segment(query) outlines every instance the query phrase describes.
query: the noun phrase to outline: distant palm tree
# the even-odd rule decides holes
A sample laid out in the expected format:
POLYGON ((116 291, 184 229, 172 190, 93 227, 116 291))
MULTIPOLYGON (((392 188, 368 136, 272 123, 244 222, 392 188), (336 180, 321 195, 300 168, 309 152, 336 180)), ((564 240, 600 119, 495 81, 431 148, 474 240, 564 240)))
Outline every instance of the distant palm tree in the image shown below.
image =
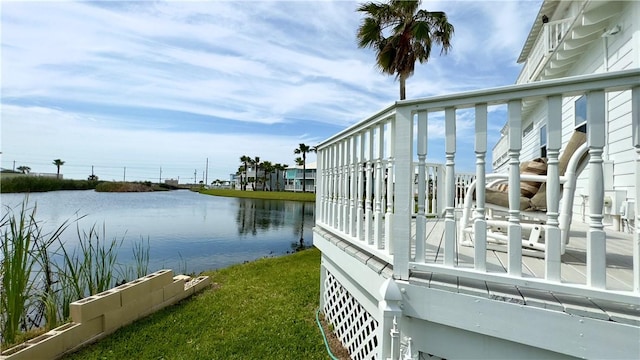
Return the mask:
POLYGON ((289 165, 285 165, 278 163, 277 163, 274 165, 274 169, 276 173, 276 183, 277 191, 280 191, 280 184, 279 179, 280 173, 284 171, 288 166, 289 165))
POLYGON ((16 168, 18 170, 24 174, 29 174, 31 170, 31 168, 27 166, 20 166, 16 168))
POLYGON ((271 188, 271 182, 272 178, 271 177, 272 173, 274 170, 274 165, 269 161, 264 161, 262 164, 262 168, 264 172, 263 190, 264 192, 267 181, 267 176, 268 178, 269 182, 269 190, 273 190, 271 188))
POLYGON ((366 15, 357 31, 358 46, 362 48, 371 47, 377 52, 376 59, 377 66, 383 74, 395 75, 400 82, 400 100, 406 99, 406 79, 413 75, 416 61, 422 63, 427 62, 431 54, 432 44, 441 45, 441 54, 445 54, 451 49, 451 41, 454 31, 453 25, 449 23, 446 14, 442 12, 430 12, 419 8, 421 0, 392 0, 388 3, 379 3, 369 2, 362 5, 356 10, 366 15))
POLYGON ((97 175, 91 174, 88 178, 89 181, 98 181, 98 179, 99 179, 97 175))
POLYGON ((248 156, 244 155, 240 157, 240 160, 244 167, 244 179, 243 181, 243 176, 241 173, 241 180, 240 178, 241 186, 241 190, 246 190, 247 176, 248 165, 250 164, 251 160, 252 159, 248 156))
MULTIPOLYGON (((306 154, 312 152, 316 152, 316 151, 315 147, 311 147, 303 143, 300 143, 298 148, 294 149, 294 154, 300 154, 302 155, 301 160, 302 160, 303 172, 303 182, 302 191, 306 193, 306 154)), ((296 159, 297 163, 298 159, 296 159)))
POLYGON ((254 157, 256 158, 250 159, 250 164, 253 166, 255 174, 254 181, 252 187, 255 191, 258 184, 258 172, 260 168, 261 165, 259 156, 254 157))
POLYGON ((60 172, 60 167, 65 164, 65 161, 63 161, 60 159, 56 159, 52 161, 54 162, 53 163, 57 168, 57 177, 59 180, 60 172))

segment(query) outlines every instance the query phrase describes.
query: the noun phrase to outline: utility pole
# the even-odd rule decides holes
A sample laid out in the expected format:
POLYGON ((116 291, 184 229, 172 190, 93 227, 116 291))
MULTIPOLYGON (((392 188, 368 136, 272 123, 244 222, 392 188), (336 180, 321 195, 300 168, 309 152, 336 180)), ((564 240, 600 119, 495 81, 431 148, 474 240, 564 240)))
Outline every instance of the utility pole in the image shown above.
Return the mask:
POLYGON ((206 168, 205 172, 206 174, 204 182, 205 185, 208 184, 208 158, 206 158, 206 168))
POLYGON ((124 167, 123 182, 127 181, 126 180, 126 166, 124 167))
POLYGON ((194 169, 194 178, 193 176, 194 182, 194 186, 197 182, 197 169, 194 169))
POLYGON ((13 170, 15 173, 15 166, 16 162, 14 159, 13 164, 13 170))
POLYGON ((160 167, 159 181, 159 185, 161 183, 162 173, 162 167, 160 167))

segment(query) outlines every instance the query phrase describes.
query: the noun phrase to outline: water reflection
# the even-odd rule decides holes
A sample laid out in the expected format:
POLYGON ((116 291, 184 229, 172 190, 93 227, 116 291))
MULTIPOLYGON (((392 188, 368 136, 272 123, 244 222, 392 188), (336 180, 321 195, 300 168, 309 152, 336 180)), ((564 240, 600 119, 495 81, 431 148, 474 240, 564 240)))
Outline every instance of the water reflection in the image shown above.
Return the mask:
MULTIPOLYGON (((301 238, 306 246, 312 242, 304 237, 309 235, 314 224, 314 203, 215 197, 184 191, 177 191, 153 193, 97 193, 93 191, 65 191, 58 192, 30 194, 30 202, 38 205, 38 218, 52 228, 63 220, 76 218, 77 214, 87 215, 80 224, 81 229, 88 229, 92 224, 105 225, 108 238, 123 238, 124 242, 118 257, 121 262, 133 261, 131 253, 132 244, 141 238, 150 239, 150 272, 166 267, 181 272, 196 272, 218 268, 267 256, 281 255, 296 249, 291 244, 298 245, 301 238)), ((16 205, 24 199, 24 194, 2 194, 2 205, 16 205)), ((68 231, 64 238, 66 243, 72 245, 78 241, 75 231, 68 231)))

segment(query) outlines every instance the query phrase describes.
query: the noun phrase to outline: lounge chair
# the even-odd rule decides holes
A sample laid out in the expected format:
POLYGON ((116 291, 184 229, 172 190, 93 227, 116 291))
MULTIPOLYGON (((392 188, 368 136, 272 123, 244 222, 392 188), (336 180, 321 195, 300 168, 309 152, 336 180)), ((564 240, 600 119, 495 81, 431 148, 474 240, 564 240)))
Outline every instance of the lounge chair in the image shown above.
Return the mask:
MULTIPOLYGON (((528 248, 545 251, 544 230, 547 218, 546 185, 547 178, 546 174, 547 164, 545 158, 539 158, 521 163, 520 170, 520 211, 523 234, 522 246, 528 248)), ((561 196, 559 216, 559 227, 561 231, 561 253, 564 254, 566 246, 569 240, 569 230, 571 225, 573 205, 577 178, 583 166, 588 150, 585 133, 575 131, 558 160, 558 172, 560 176, 561 196)), ((487 184, 485 190, 485 215, 487 222, 487 240, 493 243, 506 244, 508 238, 506 232, 508 221, 509 200, 508 187, 508 173, 486 175, 487 184)), ((459 227, 459 237, 464 246, 473 246, 473 228, 475 203, 476 181, 472 181, 465 196, 462 216, 459 227)))

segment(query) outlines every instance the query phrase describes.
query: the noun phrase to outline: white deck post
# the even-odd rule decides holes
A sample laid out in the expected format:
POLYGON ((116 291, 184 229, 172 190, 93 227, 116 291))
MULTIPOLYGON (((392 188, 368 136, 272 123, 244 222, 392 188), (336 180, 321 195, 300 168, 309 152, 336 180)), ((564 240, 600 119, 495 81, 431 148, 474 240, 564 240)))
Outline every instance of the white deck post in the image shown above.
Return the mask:
POLYGON ((559 153, 562 142, 561 128, 562 120, 562 97, 558 95, 547 97, 547 104, 548 110, 546 127, 547 131, 547 155, 548 159, 546 191, 547 203, 547 225, 545 229, 546 246, 545 261, 545 278, 552 281, 560 282, 561 278, 561 233, 558 220, 559 212, 559 204, 558 200, 560 196, 559 171, 558 165, 559 153))
POLYGON ((357 135, 353 135, 350 142, 351 146, 350 171, 350 192, 349 196, 350 202, 350 219, 349 217, 350 229, 349 234, 352 236, 357 237, 357 182, 358 178, 357 174, 358 170, 357 151, 357 135))
POLYGON ((522 146, 521 111, 522 103, 520 99, 516 99, 508 101, 508 116, 509 128, 508 132, 509 140, 509 182, 508 186, 509 200, 509 222, 507 231, 508 237, 508 274, 515 276, 522 276, 522 229, 520 223, 520 171, 519 164, 520 151, 522 146))
POLYGON ((605 100, 604 91, 592 91, 587 94, 587 139, 589 150, 589 220, 589 229, 587 235, 587 285, 599 288, 606 288, 606 235, 603 229, 603 211, 604 189, 603 160, 602 155, 605 142, 605 100))
POLYGON ((454 107, 445 108, 445 139, 446 165, 446 199, 445 218, 444 222, 445 226, 444 261, 444 265, 453 266, 456 248, 456 229, 454 209, 454 199, 456 183, 455 182, 455 163, 456 141, 456 111, 454 107))
POLYGON ((343 170, 344 166, 344 141, 337 142, 336 149, 337 153, 336 158, 337 162, 336 165, 337 175, 336 179, 337 206, 337 215, 336 219, 337 223, 337 230, 344 231, 345 220, 343 204, 344 200, 343 188, 343 184, 345 180, 344 176, 345 174, 343 170))
POLYGON ((342 177, 342 181, 340 185, 342 202, 341 205, 342 209, 341 220, 341 230, 348 234, 350 230, 349 217, 349 200, 348 196, 349 192, 349 156, 350 152, 349 145, 349 139, 345 139, 342 146, 343 160, 341 168, 342 177))
POLYGON ((387 135, 388 147, 387 176, 387 192, 385 222, 385 241, 387 252, 391 255, 394 253, 392 237, 392 233, 393 225, 392 221, 393 217, 394 201, 394 148, 395 140, 394 136, 395 120, 390 120, 387 135))
POLYGON ((416 218, 416 240, 415 248, 416 246, 415 262, 425 262, 425 230, 426 226, 425 205, 425 191, 426 187, 425 180, 425 160, 427 152, 427 135, 428 113, 424 111, 418 113, 417 132, 417 144, 418 166, 418 199, 417 204, 418 210, 416 218))
POLYGON ((368 141, 366 149, 367 158, 366 169, 366 184, 365 207, 365 237, 368 244, 372 245, 374 244, 373 229, 373 173, 374 170, 373 165, 373 156, 374 134, 373 127, 368 132, 368 141))
POLYGON ((384 177, 383 171, 384 129, 384 123, 380 123, 377 129, 377 139, 375 169, 375 191, 374 198, 375 202, 374 207, 374 235, 376 247, 378 249, 384 249, 384 244, 382 240, 383 230, 383 220, 382 216, 383 212, 382 204, 384 177))
POLYGON ((409 270, 408 266, 410 254, 411 228, 411 217, 412 213, 411 204, 412 195, 411 193, 413 178, 412 153, 412 142, 407 139, 412 139, 413 127, 413 117, 410 109, 406 107, 399 107, 396 111, 394 142, 395 172, 395 194, 393 220, 393 229, 389 241, 394 243, 393 268, 395 278, 404 279, 408 279, 409 275, 409 270))
POLYGON ((635 232, 633 242, 633 277, 634 281, 633 286, 633 291, 640 294, 640 86, 632 88, 632 91, 632 138, 632 143, 635 148, 636 154, 636 165, 635 174, 636 178, 635 189, 635 232))
MULTIPOLYGON (((486 250, 487 226, 485 218, 485 159, 487 148, 487 104, 479 104, 475 106, 475 142, 476 164, 476 172, 477 184, 479 184, 476 188, 476 210, 474 222, 474 259, 475 257, 474 265, 475 269, 481 271, 486 271, 486 250)), ((461 236, 466 236, 462 231, 461 236)))
POLYGON ((397 319, 400 319, 402 315, 402 310, 399 303, 402 301, 402 294, 396 282, 392 279, 385 280, 380 289, 381 300, 378 301, 379 321, 377 332, 377 336, 379 340, 378 349, 378 359, 398 359, 399 354, 394 354, 393 351, 392 329, 397 328, 397 319))
POLYGON ((316 198, 317 198, 315 206, 316 218, 323 222, 324 222, 324 203, 325 199, 324 186, 323 179, 324 181, 323 170, 323 162, 324 150, 318 150, 317 161, 317 169, 316 173, 319 177, 317 178, 323 181, 317 181, 318 186, 316 192, 317 190, 316 198))
POLYGON ((364 224, 364 204, 363 200, 364 190, 364 182, 365 178, 364 173, 365 169, 364 148, 364 133, 360 133, 358 136, 359 142, 358 174, 357 177, 357 236, 358 240, 365 241, 364 224))
POLYGON ((334 153, 333 149, 335 145, 331 145, 326 149, 328 162, 327 166, 328 186, 328 195, 327 214, 327 218, 326 223, 330 225, 330 226, 334 226, 334 210, 333 205, 335 200, 334 187, 334 168, 335 164, 333 155, 334 153))

